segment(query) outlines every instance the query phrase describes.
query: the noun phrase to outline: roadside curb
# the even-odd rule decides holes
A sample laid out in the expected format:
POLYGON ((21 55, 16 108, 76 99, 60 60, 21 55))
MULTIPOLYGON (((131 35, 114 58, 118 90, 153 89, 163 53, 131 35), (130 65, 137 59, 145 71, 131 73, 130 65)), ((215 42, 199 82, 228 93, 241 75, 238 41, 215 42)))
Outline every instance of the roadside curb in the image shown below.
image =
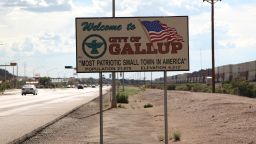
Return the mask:
MULTIPOLYGON (((7 143, 10 144, 19 144, 25 142, 25 141, 39 133, 41 131, 53 124, 67 116, 73 112, 77 110, 87 104, 97 99, 99 96, 95 98, 90 101, 80 105, 67 112, 51 121, 41 126, 26 134, 9 142, 7 143)), ((103 95, 103 96, 109 94, 108 92, 103 95)))

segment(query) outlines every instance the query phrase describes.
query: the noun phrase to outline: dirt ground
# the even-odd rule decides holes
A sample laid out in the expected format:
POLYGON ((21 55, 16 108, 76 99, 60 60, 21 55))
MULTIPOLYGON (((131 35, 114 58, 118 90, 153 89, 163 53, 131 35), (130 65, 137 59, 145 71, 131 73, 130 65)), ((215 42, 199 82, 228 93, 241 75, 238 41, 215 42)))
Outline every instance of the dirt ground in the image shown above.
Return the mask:
MULTIPOLYGON (((170 138, 169 143, 182 144, 256 144, 256 99, 222 94, 197 93, 177 91, 168 91, 168 116, 169 134, 171 138, 174 131, 178 131, 181 135, 181 141, 175 142, 170 138)), ((164 133, 163 96, 163 90, 147 89, 145 92, 129 97, 129 104, 122 104, 122 108, 104 110, 104 144, 154 144, 163 143, 164 133), (153 104, 153 108, 142 108, 147 103, 153 104)), ((52 125, 42 131, 35 136, 25 142, 25 144, 44 143, 70 144, 77 143, 94 144, 99 143, 99 130, 98 99, 96 99, 52 125)), ((108 105, 106 102, 109 96, 105 96, 105 109, 108 105)))

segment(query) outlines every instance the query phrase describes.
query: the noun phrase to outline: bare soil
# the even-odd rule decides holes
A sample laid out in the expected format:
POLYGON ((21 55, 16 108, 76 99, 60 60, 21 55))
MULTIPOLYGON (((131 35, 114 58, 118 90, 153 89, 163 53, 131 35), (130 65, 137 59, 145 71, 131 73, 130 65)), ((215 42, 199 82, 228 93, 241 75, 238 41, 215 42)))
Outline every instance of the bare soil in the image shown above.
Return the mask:
MULTIPOLYGON (((256 144, 256 99, 222 94, 199 93, 178 91, 168 91, 168 121, 170 138, 169 143, 184 144, 256 144), (179 131, 181 135, 181 140, 176 142, 172 138, 173 131, 179 131)), ((104 144, 154 144, 163 143, 164 133, 163 94, 163 90, 147 89, 145 92, 129 97, 129 104, 122 104, 122 108, 108 109, 108 105, 107 101, 109 97, 105 96, 104 127, 104 144), (144 108, 144 105, 149 103, 152 104, 153 108, 144 108)), ((40 143, 54 143, 61 144, 80 143, 93 144, 99 143, 99 113, 98 115, 99 106, 98 99, 97 99, 83 106, 79 109, 52 125, 42 131, 35 136, 25 142, 25 144, 40 143)))

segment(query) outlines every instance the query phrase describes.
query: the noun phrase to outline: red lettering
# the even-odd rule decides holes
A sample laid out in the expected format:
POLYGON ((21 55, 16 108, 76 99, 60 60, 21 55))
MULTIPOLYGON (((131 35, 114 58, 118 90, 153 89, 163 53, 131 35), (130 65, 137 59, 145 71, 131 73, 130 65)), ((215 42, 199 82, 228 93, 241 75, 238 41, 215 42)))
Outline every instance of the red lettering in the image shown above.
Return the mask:
POLYGON ((128 38, 129 37, 110 37, 109 40, 109 42, 127 42, 128 38))
POLYGON ((146 54, 146 50, 144 49, 140 50, 141 46, 141 43, 134 43, 135 49, 135 54, 146 54))
POLYGON ((128 54, 131 55, 129 54, 134 54, 134 51, 132 49, 130 44, 129 43, 125 43, 124 48, 123 47, 121 54, 123 55, 128 54))
POLYGON ((121 50, 120 48, 120 44, 110 44, 109 47, 109 53, 112 55, 119 55, 121 50))
POLYGON ((177 53, 177 51, 182 49, 182 43, 180 42, 171 42, 172 48, 171 54, 172 53, 177 53))
POLYGON ((170 42, 166 42, 165 44, 164 42, 165 49, 164 51, 163 44, 164 43, 157 43, 158 47, 158 50, 160 54, 165 54, 169 53, 169 50, 170 42))
POLYGON ((152 49, 153 45, 153 43, 146 43, 147 47, 147 54, 157 54, 157 50, 156 49, 152 49))

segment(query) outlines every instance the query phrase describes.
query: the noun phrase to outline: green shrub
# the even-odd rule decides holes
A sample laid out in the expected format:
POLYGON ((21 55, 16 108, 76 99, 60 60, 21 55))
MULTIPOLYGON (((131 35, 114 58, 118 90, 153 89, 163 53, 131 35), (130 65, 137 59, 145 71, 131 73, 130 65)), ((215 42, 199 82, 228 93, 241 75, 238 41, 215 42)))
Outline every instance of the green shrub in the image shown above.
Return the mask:
POLYGON ((153 84, 151 85, 147 85, 147 88, 158 89, 163 89, 160 87, 163 87, 159 84, 153 84))
POLYGON ((0 93, 3 93, 6 89, 10 89, 11 88, 10 83, 4 83, 0 84, 0 93))
POLYGON ((148 108, 153 107, 153 105, 149 103, 147 104, 146 105, 145 103, 144 108, 148 108))
POLYGON ((217 87, 217 91, 221 93, 230 94, 234 94, 234 90, 231 84, 227 83, 223 83, 218 89, 217 87))
POLYGON ((200 84, 195 84, 193 85, 191 90, 195 92, 199 92, 203 89, 202 88, 200 84))
POLYGON ((211 91, 210 87, 204 84, 195 84, 191 85, 191 90, 195 92, 211 92, 211 91))
POLYGON ((175 90, 176 86, 177 85, 168 85, 167 88, 167 90, 175 90))
POLYGON ((3 86, 5 90, 8 89, 12 88, 11 87, 11 84, 9 83, 4 83, 3 86))
POLYGON ((210 87, 205 84, 200 84, 196 83, 198 84, 180 84, 176 85, 176 88, 174 89, 179 90, 186 91, 201 92, 211 92, 211 91, 210 87))
POLYGON ((128 99, 128 95, 124 93, 118 93, 116 97, 118 103, 129 103, 128 99))
POLYGON ((247 81, 239 79, 234 79, 231 83, 233 89, 233 93, 241 96, 254 97, 256 97, 256 95, 255 86, 252 84, 251 84, 247 81))
POLYGON ((1 83, 0 88, 0 93, 3 93, 5 90, 4 84, 3 86, 1 83))
POLYGON ((256 98, 256 87, 255 85, 252 91, 253 91, 253 97, 256 98))
POLYGON ((186 86, 189 92, 190 91, 191 91, 193 87, 192 85, 194 84, 186 84, 186 86))
POLYGON ((256 98, 256 86, 252 84, 251 84, 247 81, 240 79, 237 78, 237 79, 232 80, 231 83, 222 83, 222 85, 216 89, 216 92, 220 93, 233 94, 237 95, 250 97, 255 98, 256 98))
POLYGON ((185 91, 189 91, 189 87, 185 84, 180 84, 176 85, 176 89, 175 87, 176 90, 185 91))

